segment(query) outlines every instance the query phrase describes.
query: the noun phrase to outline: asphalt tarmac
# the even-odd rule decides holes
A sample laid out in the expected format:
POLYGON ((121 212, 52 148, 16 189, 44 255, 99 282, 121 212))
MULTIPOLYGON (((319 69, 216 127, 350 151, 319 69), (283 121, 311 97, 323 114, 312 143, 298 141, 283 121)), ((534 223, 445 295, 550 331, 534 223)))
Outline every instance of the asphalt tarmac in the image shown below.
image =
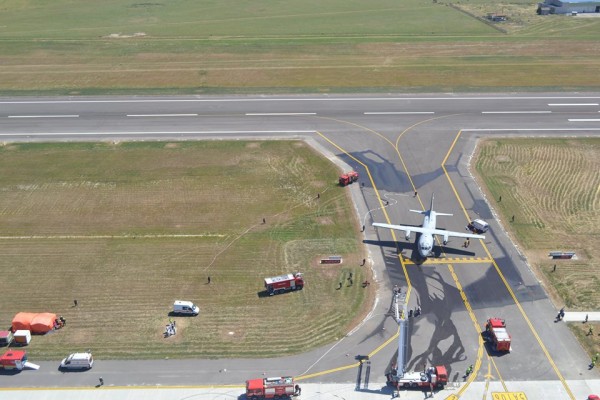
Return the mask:
MULTIPOLYGON (((554 323, 557 307, 551 303, 526 261, 504 232, 505 221, 500 221, 467 170, 477 138, 495 136, 598 136, 600 132, 600 94, 470 95, 301 96, 58 98, 0 99, 0 136, 3 141, 257 139, 284 138, 305 140, 345 170, 356 169, 361 175, 360 182, 347 188, 355 201, 357 218, 365 227, 363 234, 369 266, 373 269, 377 281, 368 290, 377 290, 377 302, 365 322, 337 342, 301 355, 267 360, 185 360, 121 361, 99 360, 90 372, 62 373, 57 370, 58 362, 43 362, 41 370, 0 375, 1 388, 53 388, 49 391, 10 390, 10 399, 28 395, 68 398, 79 392, 60 388, 91 388, 101 375, 108 384, 98 390, 82 392, 86 398, 97 398, 108 388, 116 398, 136 398, 144 389, 169 386, 174 389, 153 389, 152 399, 167 391, 168 398, 233 397, 222 385, 242 385, 244 380, 258 376, 294 375, 304 380, 303 398, 381 398, 392 394, 382 389, 385 373, 395 358, 397 325, 391 315, 392 287, 397 284, 407 296, 409 308, 421 307, 423 314, 409 320, 408 369, 421 369, 423 364, 447 365, 452 387, 437 394, 445 398, 498 398, 492 392, 525 392, 525 398, 575 399, 599 390, 597 370, 587 368, 590 361, 564 323, 554 323), (471 241, 469 248, 462 248, 462 240, 452 238, 446 246, 436 246, 438 257, 423 262, 416 257, 414 233, 408 242, 402 233, 371 227, 372 222, 420 224, 423 218, 408 209, 427 209, 435 192, 435 211, 453 213, 454 217, 439 217, 438 227, 462 232, 470 218, 484 218, 492 226, 484 241, 471 241), (496 354, 481 341, 482 324, 492 315, 506 319, 513 341, 511 354, 496 354), (369 368, 358 366, 356 356, 370 355, 369 368), (469 378, 462 377, 469 364, 476 370, 469 378), (194 385, 203 387, 175 389, 194 385)), ((423 393, 401 394, 405 398, 423 398, 423 393)))

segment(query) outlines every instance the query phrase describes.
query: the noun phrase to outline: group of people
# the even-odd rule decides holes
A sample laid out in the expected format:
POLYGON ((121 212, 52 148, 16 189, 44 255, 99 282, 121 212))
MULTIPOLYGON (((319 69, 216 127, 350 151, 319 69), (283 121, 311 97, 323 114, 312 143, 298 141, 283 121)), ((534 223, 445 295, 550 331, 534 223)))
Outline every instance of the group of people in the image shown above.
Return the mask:
POLYGON ((66 319, 61 316, 60 317, 55 319, 53 329, 56 330, 61 328, 66 325, 66 319))
POLYGON ((165 338, 176 334, 176 321, 171 320, 170 319, 169 324, 166 325, 164 335, 165 338))
POLYGON ((420 315, 421 313, 421 309, 418 305, 414 310, 412 309, 409 310, 409 317, 416 317, 420 315))

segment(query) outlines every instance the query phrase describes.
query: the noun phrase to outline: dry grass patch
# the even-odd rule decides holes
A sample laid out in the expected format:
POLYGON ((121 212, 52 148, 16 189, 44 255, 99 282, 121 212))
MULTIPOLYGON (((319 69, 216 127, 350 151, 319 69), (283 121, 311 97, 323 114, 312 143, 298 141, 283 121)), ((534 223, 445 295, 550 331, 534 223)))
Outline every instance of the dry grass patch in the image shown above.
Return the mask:
POLYGON ((357 285, 336 292, 337 282, 352 271, 357 283, 366 277, 359 264, 360 242, 354 234, 354 213, 343 188, 337 188, 337 169, 306 146, 295 142, 173 142, 149 143, 23 144, 0 147, 0 168, 5 172, 0 179, 0 207, 3 224, 0 294, 0 322, 7 326, 18 311, 51 311, 63 315, 69 323, 65 329, 46 336, 35 336, 29 348, 31 359, 58 359, 68 352, 91 348, 99 358, 267 357, 304 351, 340 338, 366 306, 367 293, 357 285), (299 271, 304 272, 307 283, 304 291, 267 298, 260 296, 264 277, 299 271), (178 335, 165 339, 161 336, 174 299, 193 300, 202 308, 197 318, 177 318, 178 335), (350 261, 332 274, 314 266, 312 260, 320 254, 338 254, 350 261), (267 350, 260 344, 271 343, 267 350))

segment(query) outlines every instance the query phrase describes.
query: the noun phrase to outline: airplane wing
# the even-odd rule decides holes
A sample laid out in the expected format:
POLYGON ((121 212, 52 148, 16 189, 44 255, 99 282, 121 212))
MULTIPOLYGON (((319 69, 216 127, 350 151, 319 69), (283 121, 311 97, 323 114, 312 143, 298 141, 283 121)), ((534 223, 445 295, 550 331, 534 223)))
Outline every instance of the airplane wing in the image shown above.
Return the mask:
POLYGON ((485 235, 479 235, 460 232, 449 231, 440 229, 434 229, 402 225, 396 225, 380 223, 372 223, 373 226, 392 229, 404 231, 408 233, 414 232, 425 233, 447 237, 455 237, 477 239, 485 239, 485 235))

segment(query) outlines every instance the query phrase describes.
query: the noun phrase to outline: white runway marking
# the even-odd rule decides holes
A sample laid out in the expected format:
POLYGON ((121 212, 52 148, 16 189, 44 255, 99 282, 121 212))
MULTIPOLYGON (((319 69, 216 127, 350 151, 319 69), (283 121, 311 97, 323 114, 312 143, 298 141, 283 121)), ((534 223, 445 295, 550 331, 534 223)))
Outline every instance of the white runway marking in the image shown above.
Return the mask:
POLYGON ((127 114, 127 117, 183 117, 194 116, 198 116, 198 114, 127 114))
POLYGON ((600 104, 598 103, 551 103, 547 105, 550 106, 597 106, 600 104))
POLYGON ((286 113, 247 113, 244 115, 249 116, 293 116, 312 115, 316 115, 316 113, 314 112, 305 112, 307 113, 302 112, 292 113, 293 112, 290 112, 286 113))
POLYGON ((139 131, 126 131, 104 132, 57 132, 53 133, 43 132, 38 133, 34 132, 22 133, 0 133, 0 136, 95 136, 93 135, 102 136, 129 135, 135 136, 140 135, 204 135, 208 134, 212 135, 235 134, 241 135, 254 134, 300 134, 315 133, 315 130, 295 130, 291 131, 281 130, 277 130, 273 131, 159 131, 155 132, 139 131))
POLYGON ((446 96, 448 97, 376 97, 370 98, 348 97, 286 98, 247 98, 203 99, 199 98, 191 99, 138 99, 116 100, 56 100, 52 101, 46 100, 12 101, 0 101, 0 104, 69 104, 102 103, 169 103, 202 102, 270 102, 293 101, 305 102, 308 101, 396 101, 459 100, 475 101, 488 100, 543 100, 547 101, 552 99, 575 100, 589 99, 598 100, 600 96, 557 96, 553 97, 537 96, 511 97, 488 96, 458 97, 446 96))
POLYGON ((574 131, 600 131, 600 128, 466 128, 461 130, 464 132, 500 132, 523 131, 541 132, 548 131, 561 131, 565 132, 574 131))
POLYGON ((435 114, 435 112, 364 112, 364 115, 406 115, 417 114, 415 115, 424 114, 435 114))
POLYGON ((569 122, 600 122, 600 119, 568 119, 569 122))
POLYGON ((483 111, 480 113, 485 114, 546 114, 553 113, 550 111, 483 111))
POLYGON ((9 115, 8 118, 77 118, 80 116, 78 115, 9 115))

